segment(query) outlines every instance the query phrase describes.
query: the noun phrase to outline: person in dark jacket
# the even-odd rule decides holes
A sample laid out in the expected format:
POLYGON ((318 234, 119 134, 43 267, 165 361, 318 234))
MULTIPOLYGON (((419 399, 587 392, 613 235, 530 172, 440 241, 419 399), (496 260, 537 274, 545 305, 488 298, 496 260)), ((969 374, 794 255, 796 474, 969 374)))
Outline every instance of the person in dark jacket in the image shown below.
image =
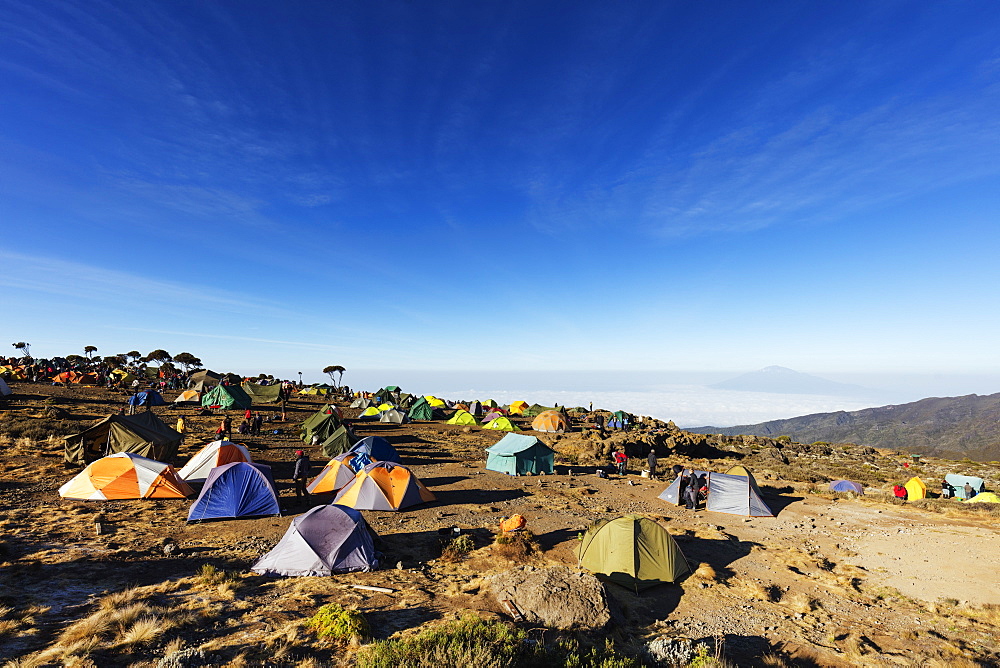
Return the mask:
POLYGON ((296 451, 297 459, 296 458, 293 474, 293 480, 295 488, 296 502, 302 501, 303 499, 308 500, 307 481, 310 474, 311 464, 309 457, 302 450, 296 451))
POLYGON ((655 449, 651 447, 650 451, 647 457, 647 461, 649 472, 649 476, 651 480, 656 480, 656 469, 658 461, 656 456, 655 449))
POLYGON ((684 492, 685 494, 686 508, 690 510, 697 510, 699 483, 698 477, 694 470, 692 470, 687 480, 687 484, 684 492))

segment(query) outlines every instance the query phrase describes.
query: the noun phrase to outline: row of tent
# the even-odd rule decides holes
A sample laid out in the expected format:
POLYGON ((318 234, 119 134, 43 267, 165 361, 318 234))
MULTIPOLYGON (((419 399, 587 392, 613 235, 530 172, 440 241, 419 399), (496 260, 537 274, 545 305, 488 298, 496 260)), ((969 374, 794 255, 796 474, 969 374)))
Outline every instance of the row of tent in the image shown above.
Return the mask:
MULTIPOLYGON (((109 500, 151 498, 161 499, 190 497, 194 492, 189 483, 205 483, 189 513, 187 521, 272 515, 280 514, 278 496, 270 467, 254 463, 244 446, 226 441, 216 441, 207 445, 178 472, 168 464, 130 453, 117 453, 94 461, 59 489, 60 497, 79 500, 109 500)), ((395 456, 391 446, 364 439, 355 449, 341 456, 336 464, 354 463, 357 469, 341 468, 337 472, 351 471, 350 477, 337 486, 336 502, 358 509, 391 511, 434 500, 434 496, 407 467, 391 461, 376 461, 372 455, 395 456)), ((310 492, 325 492, 324 484, 330 482, 331 462, 310 485, 310 492)))
MULTIPOLYGON (((250 568, 258 574, 274 576, 327 576, 340 573, 372 570, 378 568, 381 555, 375 549, 375 535, 358 510, 336 503, 316 507, 293 519, 281 540, 250 568)), ((675 582, 691 571, 689 563, 675 540, 663 526, 651 519, 636 514, 596 522, 585 531, 577 551, 578 565, 607 580, 638 592, 660 584, 675 582)))

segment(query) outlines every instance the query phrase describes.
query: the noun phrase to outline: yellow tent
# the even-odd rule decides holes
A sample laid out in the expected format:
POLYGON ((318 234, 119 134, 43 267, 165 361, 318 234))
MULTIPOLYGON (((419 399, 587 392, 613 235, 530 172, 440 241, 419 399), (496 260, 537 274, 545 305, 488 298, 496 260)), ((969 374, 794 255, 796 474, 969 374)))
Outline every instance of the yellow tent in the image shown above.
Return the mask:
POLYGON ((311 387, 302 389, 297 394, 308 396, 323 396, 328 393, 327 389, 323 388, 311 387))
POLYGON ((365 417, 378 416, 380 411, 376 407, 372 406, 361 413, 359 417, 365 417))
POLYGON ((454 425, 475 425, 476 423, 475 417, 465 410, 458 410, 447 422, 447 424, 454 425))
POLYGON ((728 475, 732 475, 746 477, 751 477, 750 472, 744 467, 740 465, 735 465, 725 472, 727 476, 728 475))
POLYGON ((429 405, 433 407, 445 407, 445 402, 438 398, 428 394, 425 398, 429 405))
POLYGON ((526 401, 516 401, 511 403, 509 409, 510 413, 515 414, 520 414, 530 406, 526 401))
POLYGON ((927 488, 923 481, 918 477, 912 477, 904 486, 907 491, 907 500, 914 500, 926 498, 926 494, 927 488))
POLYGON ((381 412, 394 409, 395 408, 392 404, 388 403, 383 403, 377 407, 377 411, 381 412))
POLYGON ((1000 503, 1000 496, 992 492, 981 492, 972 498, 964 501, 966 503, 1000 503))
POLYGON ((521 429, 514 424, 506 417, 497 417, 482 427, 488 429, 506 431, 520 431, 521 429))

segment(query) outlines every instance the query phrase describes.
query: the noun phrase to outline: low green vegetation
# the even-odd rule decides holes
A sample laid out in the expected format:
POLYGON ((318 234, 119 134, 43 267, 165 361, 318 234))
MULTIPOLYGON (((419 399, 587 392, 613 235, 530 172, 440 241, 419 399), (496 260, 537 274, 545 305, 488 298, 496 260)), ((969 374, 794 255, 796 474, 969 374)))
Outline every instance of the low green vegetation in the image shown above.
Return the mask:
POLYGON ((358 651, 356 665, 360 668, 435 668, 442 666, 475 666, 503 668, 517 666, 547 668, 562 666, 569 668, 636 668, 641 665, 637 660, 619 653, 610 641, 599 647, 584 647, 575 639, 567 639, 548 647, 532 641, 526 632, 508 623, 468 615, 460 619, 406 638, 378 641, 358 651))
POLYGON ((309 620, 307 626, 315 631, 318 638, 346 644, 357 644, 369 638, 371 634, 369 625, 363 614, 355 610, 347 609, 335 603, 323 605, 309 620))

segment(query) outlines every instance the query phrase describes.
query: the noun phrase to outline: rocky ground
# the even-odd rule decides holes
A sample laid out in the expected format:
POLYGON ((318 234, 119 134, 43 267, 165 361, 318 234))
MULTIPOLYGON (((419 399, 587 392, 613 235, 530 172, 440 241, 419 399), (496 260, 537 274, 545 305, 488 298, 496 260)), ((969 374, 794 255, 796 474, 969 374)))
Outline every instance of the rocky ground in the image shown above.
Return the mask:
MULTIPOLYGON (((0 657, 14 665, 350 665, 357 650, 319 642, 305 624, 319 606, 332 601, 363 612, 376 639, 403 637, 471 611, 486 618, 510 619, 510 611, 497 599, 495 581, 512 569, 535 569, 554 591, 575 591, 578 535, 594 520, 638 512, 660 521, 676 539, 695 572, 678 583, 636 593, 614 585, 602 585, 608 609, 588 612, 609 621, 605 631, 576 631, 584 643, 611 640, 628 655, 652 663, 656 649, 709 638, 734 665, 996 665, 1000 658, 1000 530, 1000 511, 936 499, 903 505, 885 493, 891 485, 918 473, 930 484, 950 471, 981 475, 995 488, 1000 465, 933 460, 914 463, 903 454, 841 444, 795 444, 772 439, 694 435, 664 424, 603 439, 594 434, 538 435, 560 453, 558 475, 515 478, 484 470, 484 450, 503 434, 434 422, 398 426, 358 422, 358 433, 386 436, 438 500, 400 513, 364 512, 381 539, 383 570, 323 578, 272 579, 253 575, 247 569, 282 536, 292 516, 307 509, 294 503, 290 477, 298 424, 322 405, 319 400, 293 399, 286 422, 268 423, 283 433, 242 439, 258 461, 274 466, 285 510, 283 517, 185 525, 188 501, 71 502, 60 500, 55 490, 77 471, 63 467, 61 436, 117 409, 122 398, 102 389, 15 383, 16 396, 0 408, 0 657), (776 518, 750 518, 682 509, 656 499, 667 483, 637 476, 642 460, 633 459, 630 476, 599 479, 593 472, 618 443, 637 456, 656 446, 663 468, 678 463, 721 472, 738 461, 753 471, 776 518), (501 517, 523 514, 534 537, 527 546, 496 545, 494 538, 501 517), (473 539, 473 551, 442 559, 442 531, 456 527, 473 539), (826 481, 844 476, 867 485, 865 498, 824 492, 826 481), (375 586, 391 592, 355 589, 353 585, 375 586)), ((522 601, 526 619, 519 623, 545 643, 574 611, 574 605, 552 606, 538 593, 522 601)), ((212 437, 221 416, 195 416, 193 408, 155 408, 170 425, 183 413, 191 430, 175 464, 180 465, 212 437)))

